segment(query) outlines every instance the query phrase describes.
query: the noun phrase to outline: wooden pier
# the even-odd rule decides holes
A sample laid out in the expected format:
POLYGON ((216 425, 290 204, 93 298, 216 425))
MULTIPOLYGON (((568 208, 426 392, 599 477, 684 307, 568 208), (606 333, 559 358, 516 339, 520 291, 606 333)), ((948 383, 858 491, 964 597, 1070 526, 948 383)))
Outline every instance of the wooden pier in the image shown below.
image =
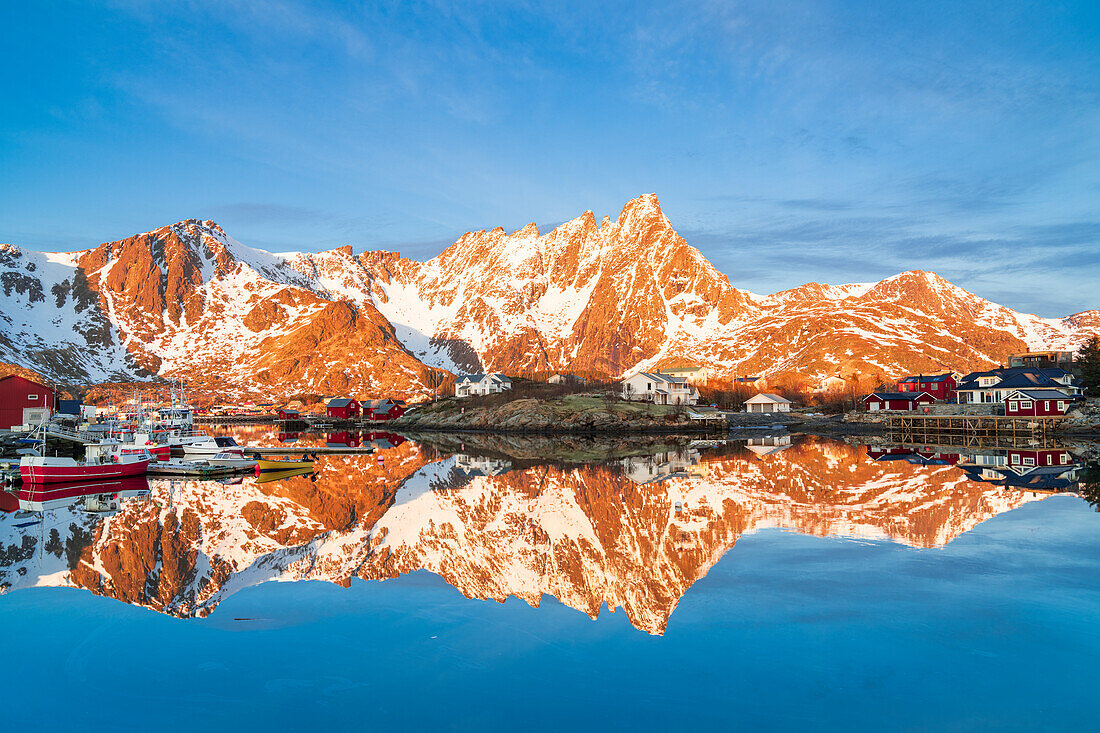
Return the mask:
POLYGON ((946 415, 901 414, 886 418, 886 438, 900 443, 927 444, 960 447, 996 446, 1001 447, 1036 447, 1053 443, 1054 428, 1063 417, 1015 417, 980 415, 946 415))
POLYGON ((290 445, 282 447, 264 447, 242 446, 246 455, 256 454, 263 456, 293 455, 304 454, 329 455, 363 455, 375 452, 374 448, 369 446, 357 447, 307 446, 294 447, 290 445))

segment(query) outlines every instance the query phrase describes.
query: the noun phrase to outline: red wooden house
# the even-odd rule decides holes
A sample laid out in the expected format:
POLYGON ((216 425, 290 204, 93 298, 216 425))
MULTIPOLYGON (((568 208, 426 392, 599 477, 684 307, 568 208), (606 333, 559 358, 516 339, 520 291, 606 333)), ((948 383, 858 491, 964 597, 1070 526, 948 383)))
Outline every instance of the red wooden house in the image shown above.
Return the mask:
POLYGON ((1017 449, 1008 449, 1007 454, 1007 461, 1009 466, 1017 470, 1025 470, 1034 467, 1064 466, 1071 467, 1076 463, 1073 456, 1067 451, 1059 449, 1027 450, 1017 449))
POLYGON ((394 419, 403 415, 407 408, 404 400, 397 400, 382 399, 378 400, 367 400, 362 403, 363 416, 373 420, 387 420, 394 419))
POLYGON ((0 379, 0 429, 8 429, 13 426, 24 424, 24 409, 45 409, 51 412, 56 409, 57 403, 56 395, 49 387, 17 375, 8 375, 0 379))
POLYGON ((1015 390, 1007 395, 1004 401, 1005 407, 1005 415, 1009 417, 1060 417, 1065 415, 1073 404, 1072 398, 1059 390, 1051 389, 1040 389, 1028 390, 1015 390))
POLYGON ((301 420, 301 415, 299 410, 288 408, 283 408, 276 411, 277 418, 284 421, 301 420))
POLYGON ((868 411, 882 411, 886 410, 901 411, 912 411, 935 402, 935 398, 927 392, 874 392, 864 397, 865 407, 868 411))
POLYGON ((333 398, 326 404, 326 413, 328 417, 339 419, 347 419, 358 418, 361 413, 361 408, 360 404, 357 400, 350 398, 333 398))
POLYGON ((955 390, 957 383, 953 375, 949 374, 939 374, 935 375, 919 375, 907 376, 898 383, 898 390, 902 392, 926 392, 937 400, 944 401, 955 398, 955 390))

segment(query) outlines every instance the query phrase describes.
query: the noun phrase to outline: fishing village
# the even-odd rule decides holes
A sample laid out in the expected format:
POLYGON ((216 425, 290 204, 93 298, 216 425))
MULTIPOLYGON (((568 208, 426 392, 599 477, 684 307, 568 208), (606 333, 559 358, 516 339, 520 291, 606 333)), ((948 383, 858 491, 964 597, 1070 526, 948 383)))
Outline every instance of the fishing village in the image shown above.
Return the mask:
POLYGON ((50 486, 57 490, 75 490, 80 482, 118 481, 137 476, 215 477, 251 473, 268 480, 311 472, 317 455, 371 453, 371 432, 474 432, 505 434, 689 434, 712 437, 796 434, 856 436, 895 445, 960 447, 1047 448, 1060 436, 1089 437, 1100 427, 1100 406, 1087 396, 1071 352, 1041 352, 1016 355, 1003 367, 965 374, 945 372, 904 376, 859 395, 843 382, 800 394, 778 385, 772 392, 765 377, 723 381, 697 365, 630 374, 618 381, 596 381, 569 374, 556 374, 540 379, 494 374, 458 375, 452 393, 410 404, 403 399, 316 395, 282 402, 249 402, 192 407, 183 381, 163 385, 160 400, 134 392, 117 404, 87 404, 64 398, 61 389, 17 374, 0 378, 0 445, 4 452, 0 472, 5 485, 50 486), (270 424, 280 435, 280 446, 242 445, 230 434, 215 434, 205 428, 270 424), (299 433, 328 435, 326 442, 297 452, 290 444, 299 433), (366 432, 367 440, 349 438, 366 432))

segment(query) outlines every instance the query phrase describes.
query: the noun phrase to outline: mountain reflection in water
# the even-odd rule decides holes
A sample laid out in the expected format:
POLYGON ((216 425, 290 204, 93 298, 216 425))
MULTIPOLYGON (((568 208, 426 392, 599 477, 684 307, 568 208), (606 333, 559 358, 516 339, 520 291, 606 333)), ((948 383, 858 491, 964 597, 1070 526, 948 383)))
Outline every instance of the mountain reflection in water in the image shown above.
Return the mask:
POLYGON ((469 598, 502 600, 513 595, 536 607, 545 593, 596 619, 602 606, 624 610, 634 627, 654 635, 663 633, 680 598, 746 533, 765 528, 784 528, 815 535, 892 541, 924 549, 942 546, 985 520, 1056 491, 1075 490, 1080 468, 1071 452, 1061 450, 940 453, 931 448, 862 448, 834 441, 773 436, 726 444, 714 441, 592 445, 481 438, 476 450, 457 437, 437 444, 373 435, 344 438, 358 445, 373 443, 381 449, 370 455, 319 457, 315 474, 261 484, 250 476, 236 482, 149 479, 147 491, 118 492, 110 511, 90 511, 88 500, 33 502, 33 497, 8 494, 0 520, 0 581, 4 590, 51 585, 70 586, 181 617, 209 615, 228 594, 270 580, 325 580, 347 587, 353 578, 382 580, 423 569, 437 574, 469 598))

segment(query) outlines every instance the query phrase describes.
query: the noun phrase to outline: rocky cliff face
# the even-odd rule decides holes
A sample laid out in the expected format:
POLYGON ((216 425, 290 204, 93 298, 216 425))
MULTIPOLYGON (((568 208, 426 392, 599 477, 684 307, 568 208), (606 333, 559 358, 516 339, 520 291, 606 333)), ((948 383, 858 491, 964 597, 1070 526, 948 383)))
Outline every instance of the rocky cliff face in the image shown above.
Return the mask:
POLYGON ((31 363, 51 377, 76 381, 105 381, 153 375, 185 376, 195 388, 290 393, 297 391, 418 394, 431 392, 443 375, 414 358, 396 337, 392 325, 367 301, 355 302, 333 298, 281 258, 245 247, 229 237, 215 223, 190 220, 83 252, 60 255, 5 249, 6 265, 22 269, 31 285, 10 292, 2 315, 10 330, 0 346, 17 363, 31 363))
POLYGON ((178 616, 206 616, 230 593, 267 580, 317 579, 347 585, 354 579, 383 579, 422 569, 436 573, 468 597, 500 600, 513 595, 536 607, 545 593, 595 618, 604 604, 613 611, 622 608, 636 628, 662 634, 680 598, 748 531, 779 526, 815 535, 886 539, 920 547, 940 547, 984 520, 1038 498, 1031 494, 967 480, 965 474, 953 467, 870 462, 860 448, 809 441, 763 459, 746 451, 708 457, 667 481, 637 484, 616 466, 531 466, 492 476, 463 470, 455 461, 410 441, 375 456, 324 458, 316 482, 304 477, 261 485, 250 479, 212 491, 208 482, 152 482, 152 495, 128 500, 119 513, 106 519, 67 509, 44 513, 45 530, 20 528, 14 514, 0 515, 0 580, 7 589, 44 584, 71 585, 178 616))
POLYGON ((415 395, 431 392, 446 371, 597 371, 612 374, 685 362, 702 363, 725 375, 799 373, 812 378, 857 372, 893 376, 948 367, 962 371, 986 367, 1027 348, 1070 348, 1100 328, 1097 310, 1053 320, 1019 313, 974 296, 932 273, 912 271, 873 284, 832 286, 814 283, 763 298, 736 288, 673 229, 654 194, 630 200, 615 221, 587 212, 543 235, 531 224, 510 234, 500 229, 467 233, 438 256, 422 264, 385 251, 354 254, 350 246, 315 254, 269 254, 237 243, 212 222, 190 220, 83 252, 47 254, 0 246, 0 359, 72 381, 103 381, 154 374, 181 375, 233 389, 272 392, 309 391, 415 395))

